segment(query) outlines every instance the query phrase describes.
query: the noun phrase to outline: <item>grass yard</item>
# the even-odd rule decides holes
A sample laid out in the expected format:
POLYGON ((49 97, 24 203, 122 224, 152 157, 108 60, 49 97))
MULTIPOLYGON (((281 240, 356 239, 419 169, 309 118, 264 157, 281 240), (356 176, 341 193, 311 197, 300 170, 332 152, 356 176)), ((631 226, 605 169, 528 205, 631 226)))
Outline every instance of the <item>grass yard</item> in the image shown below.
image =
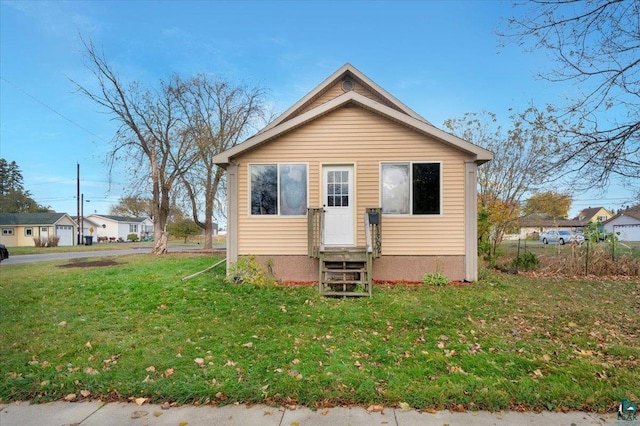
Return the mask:
POLYGON ((640 280, 598 280, 537 279, 490 273, 487 279, 469 286, 375 286, 373 298, 349 299, 320 298, 315 287, 263 287, 224 284, 223 267, 185 282, 181 278, 213 264, 218 258, 174 254, 160 257, 142 255, 117 258, 118 265, 99 267, 60 267, 64 262, 0 266, 0 401, 100 398, 108 401, 147 398, 154 402, 299 404, 312 407, 381 404, 394 407, 404 402, 417 409, 529 409, 613 411, 622 398, 640 400, 640 280))

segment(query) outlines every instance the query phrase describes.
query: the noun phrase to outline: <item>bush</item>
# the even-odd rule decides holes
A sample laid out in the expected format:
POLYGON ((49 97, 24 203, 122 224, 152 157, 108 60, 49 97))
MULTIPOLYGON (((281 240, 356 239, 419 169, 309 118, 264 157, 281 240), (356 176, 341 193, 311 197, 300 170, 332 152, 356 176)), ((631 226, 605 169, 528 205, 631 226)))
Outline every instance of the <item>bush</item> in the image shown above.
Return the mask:
POLYGON ((257 261, 254 256, 248 256, 246 257, 242 257, 236 262, 230 265, 227 278, 227 281, 234 284, 250 284, 262 287, 275 284, 276 280, 266 272, 262 266, 257 261))
POLYGON ((433 286, 444 286, 449 284, 450 280, 445 276, 438 272, 434 272, 436 273, 425 274, 422 279, 423 284, 433 286))
POLYGON ((57 247, 59 242, 60 238, 59 236, 50 236, 48 239, 47 246, 50 247, 57 247))
POLYGON ((533 270, 539 268, 540 262, 536 255, 532 252, 525 252, 512 260, 511 267, 520 270, 527 270, 525 271, 533 270))
POLYGON ((60 237, 56 236, 50 236, 52 237, 45 238, 35 237, 33 238, 35 246, 36 247, 57 247, 60 239, 60 237))
POLYGON ((129 233, 127 237, 127 241, 137 242, 139 240, 139 236, 138 235, 134 233, 129 233))

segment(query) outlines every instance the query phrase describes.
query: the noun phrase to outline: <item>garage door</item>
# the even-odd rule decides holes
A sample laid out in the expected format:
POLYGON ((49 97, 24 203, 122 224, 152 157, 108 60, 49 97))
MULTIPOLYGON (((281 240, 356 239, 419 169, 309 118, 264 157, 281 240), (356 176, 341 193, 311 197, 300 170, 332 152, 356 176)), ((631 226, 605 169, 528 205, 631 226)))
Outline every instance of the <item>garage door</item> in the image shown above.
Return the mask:
POLYGON ((640 241, 640 225, 615 225, 615 231, 620 233, 619 238, 620 241, 640 241))
POLYGON ((73 226, 67 225, 56 225, 56 234, 60 239, 58 243, 59 246, 73 246, 73 226))

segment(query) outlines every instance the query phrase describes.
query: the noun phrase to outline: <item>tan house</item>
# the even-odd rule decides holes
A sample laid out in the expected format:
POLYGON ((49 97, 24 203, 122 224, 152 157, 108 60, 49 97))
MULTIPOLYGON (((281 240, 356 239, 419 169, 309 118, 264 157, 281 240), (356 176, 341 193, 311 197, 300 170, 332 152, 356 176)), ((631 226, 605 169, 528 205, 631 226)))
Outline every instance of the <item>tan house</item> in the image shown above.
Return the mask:
POLYGON ((65 213, 0 213, 0 243, 10 247, 27 246, 35 246, 34 238, 38 238, 42 240, 47 240, 53 236, 59 237, 58 246, 70 246, 75 245, 76 239, 77 225, 71 217, 65 213))
POLYGON ((477 280, 476 215, 477 167, 493 158, 493 153, 438 129, 379 86, 350 64, 346 64, 329 77, 256 135, 215 157, 214 162, 226 169, 228 182, 228 214, 227 261, 229 265, 242 256, 253 255, 283 281, 319 282, 323 294, 336 294, 357 286, 370 295, 372 281, 420 281, 425 273, 441 272, 451 280, 477 280))
POLYGON ((615 215, 603 207, 594 207, 596 208, 589 207, 581 211, 575 219, 579 221, 584 225, 591 223, 602 223, 608 220, 615 215))

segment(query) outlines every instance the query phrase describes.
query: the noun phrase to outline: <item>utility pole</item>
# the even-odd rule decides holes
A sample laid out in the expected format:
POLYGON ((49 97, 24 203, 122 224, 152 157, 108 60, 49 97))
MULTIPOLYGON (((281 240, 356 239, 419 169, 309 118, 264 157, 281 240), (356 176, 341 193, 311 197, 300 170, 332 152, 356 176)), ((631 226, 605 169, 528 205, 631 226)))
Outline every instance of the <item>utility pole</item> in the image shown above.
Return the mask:
MULTIPOLYGON (((81 216, 81 209, 80 188, 80 166, 78 162, 77 165, 77 218, 79 223, 81 216)), ((78 227, 77 232, 77 245, 81 245, 81 232, 80 227, 78 227)))

